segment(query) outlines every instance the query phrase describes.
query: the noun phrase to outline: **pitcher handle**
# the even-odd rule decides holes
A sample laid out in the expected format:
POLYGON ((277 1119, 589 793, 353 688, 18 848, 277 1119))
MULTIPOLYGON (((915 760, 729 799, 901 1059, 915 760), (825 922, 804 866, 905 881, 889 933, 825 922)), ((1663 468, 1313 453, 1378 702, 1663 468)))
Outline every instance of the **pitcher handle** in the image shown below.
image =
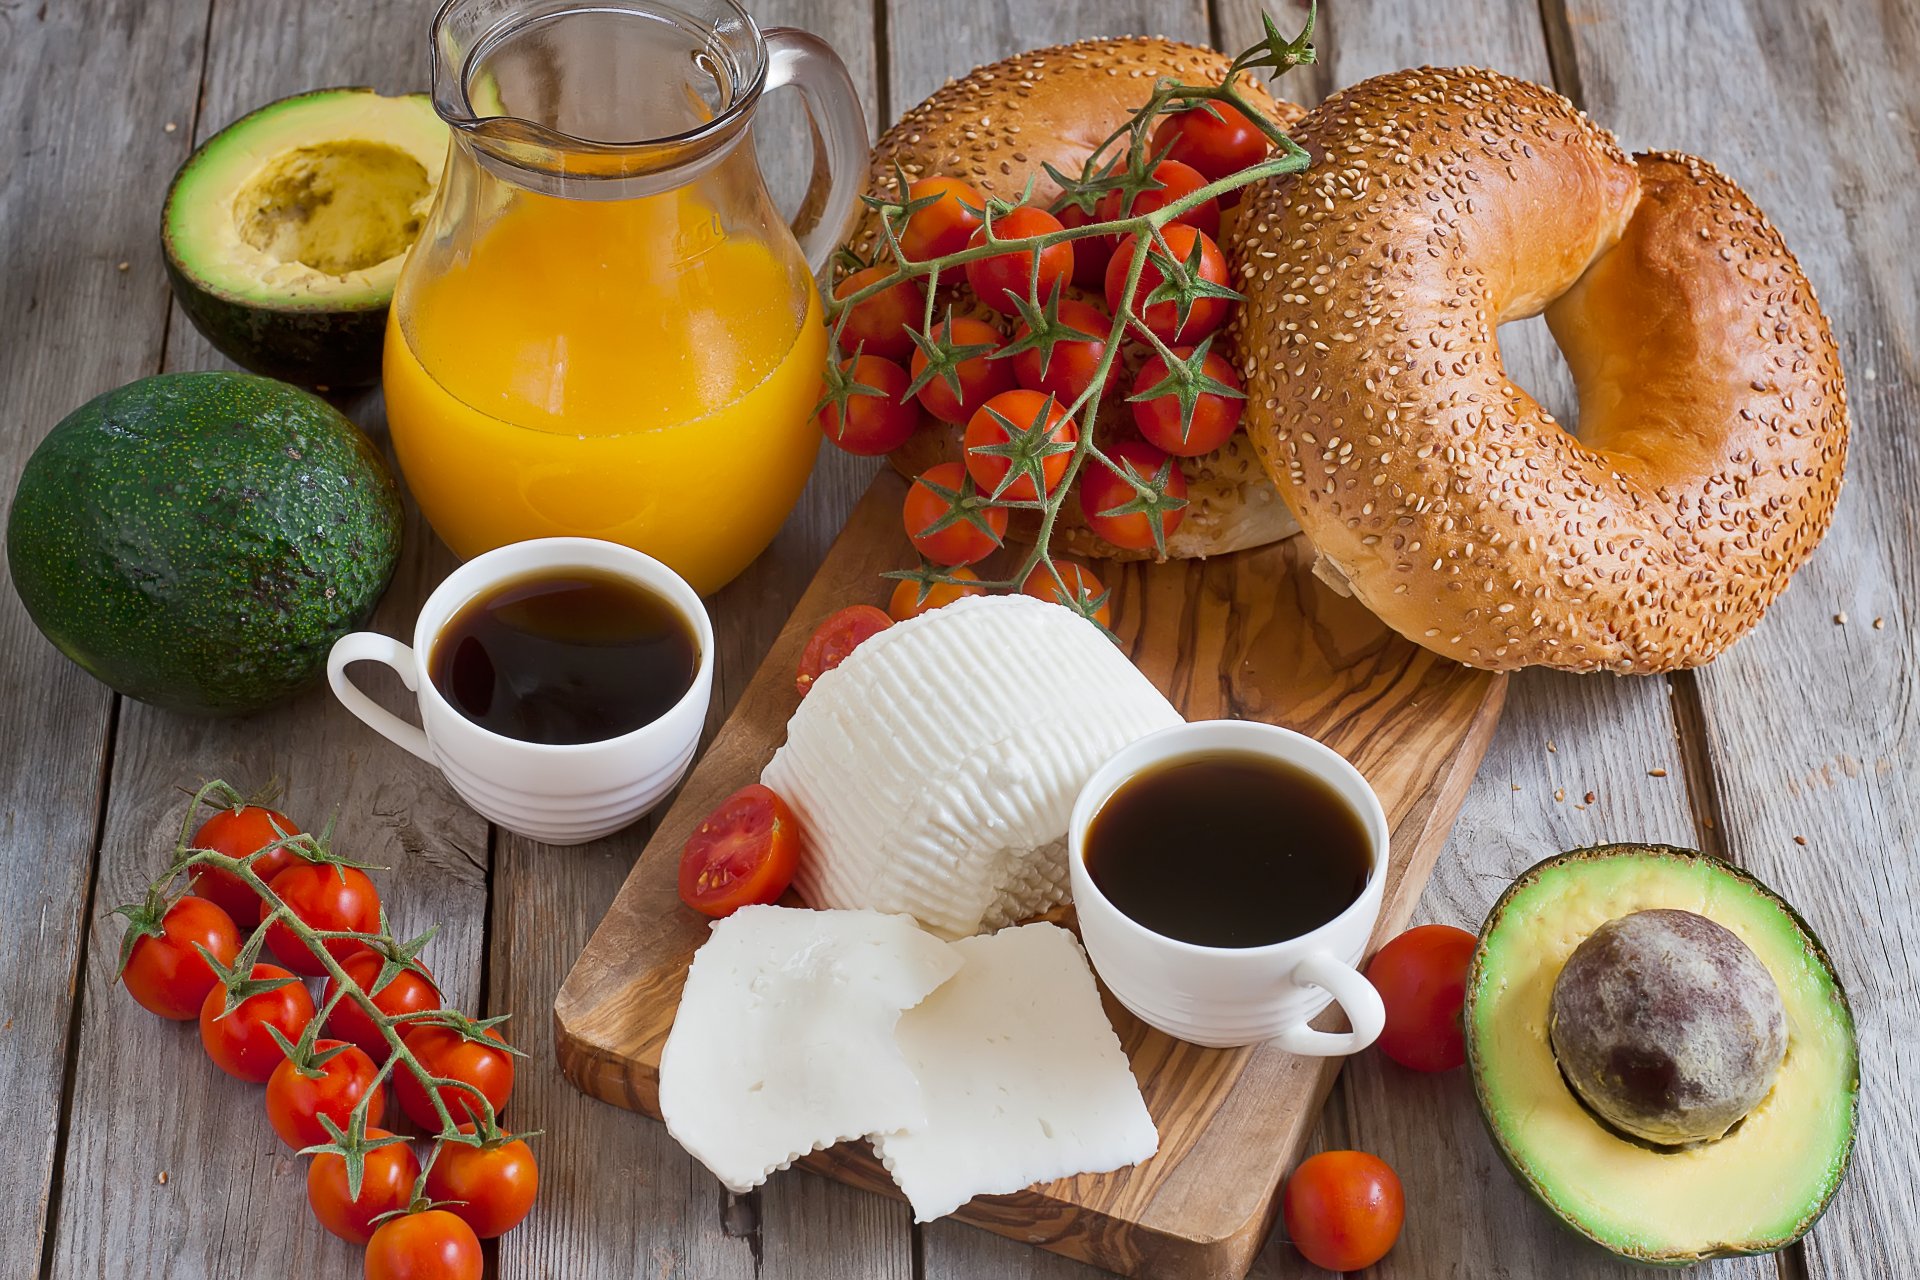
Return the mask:
POLYGON ((356 632, 340 637, 330 650, 327 666, 329 684, 339 701, 355 716, 397 745, 423 759, 433 761, 428 740, 422 729, 397 717, 379 705, 352 683, 345 670, 349 663, 363 660, 383 663, 395 671, 408 689, 417 691, 416 658, 413 648, 387 636, 370 632, 356 632))
POLYGON ((839 56, 821 38, 800 29, 777 27, 764 32, 769 61, 765 87, 769 91, 790 85, 801 91, 812 125, 817 149, 814 179, 793 222, 794 233, 814 275, 820 277, 845 233, 865 177, 869 139, 867 123, 854 82, 839 56), (819 160, 824 153, 826 176, 823 195, 819 160))
POLYGON ((1352 1029, 1344 1033, 1328 1033, 1303 1024, 1286 1030, 1276 1039, 1279 1046, 1288 1052, 1305 1056, 1341 1056, 1356 1053, 1373 1043, 1384 1027, 1385 1009, 1376 987, 1351 966, 1325 951, 1316 951, 1300 961, 1290 976, 1295 984, 1319 987, 1331 994, 1346 1015, 1352 1029))

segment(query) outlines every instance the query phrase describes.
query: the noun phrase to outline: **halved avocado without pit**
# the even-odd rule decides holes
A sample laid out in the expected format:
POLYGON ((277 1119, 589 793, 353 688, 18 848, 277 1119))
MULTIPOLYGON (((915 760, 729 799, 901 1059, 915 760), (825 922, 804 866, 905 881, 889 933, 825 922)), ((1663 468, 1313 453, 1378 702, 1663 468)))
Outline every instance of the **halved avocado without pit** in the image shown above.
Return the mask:
POLYGON ((178 170, 167 198, 162 225, 163 251, 176 297, 196 328, 222 353, 253 372, 322 388, 370 385, 378 380, 386 316, 405 255, 425 223, 446 161, 448 131, 424 93, 387 97, 365 88, 331 88, 286 98, 258 109, 212 136, 178 170))
MULTIPOLYGON (((1848 1169, 1857 1126, 1859 1057, 1850 1007, 1823 947, 1802 919, 1777 895, 1739 868, 1697 852, 1667 846, 1611 845, 1578 850, 1548 859, 1522 874, 1495 905, 1482 930, 1469 975, 1464 1015, 1468 1061, 1482 1115, 1499 1151, 1523 1184, 1566 1225, 1617 1255, 1642 1263, 1684 1265, 1715 1257, 1776 1251, 1801 1238, 1823 1212, 1848 1169), (1727 930, 1765 967, 1785 1012, 1786 1048, 1766 1092, 1722 1137, 1665 1146, 1634 1137, 1589 1108, 1570 1082, 1577 1076, 1555 1056, 1556 1020, 1578 1001, 1556 1005, 1555 990, 1577 949, 1603 927, 1631 918, 1659 925, 1691 913, 1727 930)), ((1722 1033, 1744 1005, 1724 989, 1724 976, 1693 965, 1682 946, 1672 954, 1641 950, 1642 971, 1621 972, 1608 993, 1635 1037, 1656 1039, 1616 1051, 1610 1084, 1647 1087, 1671 1100, 1699 1083, 1698 1051, 1715 1037, 1661 1046, 1661 1034, 1680 1041, 1690 1020, 1722 1033), (1656 953, 1672 972, 1646 973, 1656 953), (1692 993, 1676 1006, 1674 991, 1692 993)), ((1598 942, 1586 958, 1619 950, 1598 942)))

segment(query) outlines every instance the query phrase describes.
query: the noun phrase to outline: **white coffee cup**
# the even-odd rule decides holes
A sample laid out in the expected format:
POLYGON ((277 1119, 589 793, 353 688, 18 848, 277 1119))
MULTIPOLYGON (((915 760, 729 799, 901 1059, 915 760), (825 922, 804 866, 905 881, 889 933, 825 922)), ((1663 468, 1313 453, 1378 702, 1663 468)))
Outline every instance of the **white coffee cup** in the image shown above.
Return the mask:
POLYGON ((545 538, 511 544, 478 556, 451 573, 422 605, 410 646, 376 632, 351 633, 337 641, 329 654, 328 677, 333 691, 347 709, 394 743, 437 766, 464 801, 491 821, 523 836, 554 845, 582 844, 617 831, 646 814, 682 779, 698 745, 711 695, 714 641, 711 621, 697 593, 679 575, 655 559, 619 544, 590 538, 545 538), (573 569, 593 570, 621 577, 665 599, 692 626, 698 651, 697 669, 688 691, 661 717, 616 738, 574 745, 539 744, 502 736, 466 718, 432 685, 427 666, 435 640, 464 605, 506 582, 573 569), (364 660, 386 663, 417 696, 422 729, 388 712, 350 682, 346 666, 364 660))
POLYGON ((1176 725, 1136 741, 1112 757, 1084 784, 1072 812, 1069 830, 1069 878, 1081 936, 1094 968, 1115 997, 1141 1020, 1177 1038, 1208 1047, 1242 1046, 1274 1040, 1286 1051, 1314 1057, 1357 1053, 1379 1036, 1386 1015, 1378 993, 1357 968, 1381 909, 1388 860, 1389 832, 1381 803, 1361 774, 1338 753, 1305 735, 1260 722, 1217 720, 1176 725), (1225 752, 1261 755, 1305 770, 1329 784, 1360 818, 1369 840, 1371 865, 1362 894, 1333 920, 1303 935, 1264 946, 1237 948, 1196 945, 1155 932, 1120 911, 1095 885, 1085 863, 1086 837, 1091 822, 1122 784, 1143 772, 1176 760, 1225 752), (1334 1000, 1343 1008, 1352 1030, 1335 1034, 1311 1028, 1309 1021, 1334 1000))

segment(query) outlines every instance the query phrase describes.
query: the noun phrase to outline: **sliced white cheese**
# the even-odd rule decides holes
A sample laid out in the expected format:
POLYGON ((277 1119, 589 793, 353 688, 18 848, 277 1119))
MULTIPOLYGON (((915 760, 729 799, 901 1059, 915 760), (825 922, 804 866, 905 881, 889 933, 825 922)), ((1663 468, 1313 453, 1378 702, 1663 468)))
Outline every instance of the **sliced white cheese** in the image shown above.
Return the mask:
POLYGON ((1068 900, 1064 839, 1073 802, 1085 781, 1112 754, 1143 735, 1181 722, 1177 711, 1097 627, 1062 606, 1023 596, 970 597, 882 631, 859 646, 839 667, 821 676, 789 722, 787 740, 760 777, 792 807, 807 838, 795 886, 813 906, 907 912, 947 937, 961 937, 1035 915, 1068 900))
POLYGON ((903 915, 748 906, 715 923, 692 963, 660 1065, 660 1112, 671 1134, 733 1191, 746 1192, 802 1154, 865 1134, 922 1126, 927 1119, 922 1091, 895 1038, 895 1022, 959 969, 962 958, 903 915))
POLYGON ((873 1146, 923 1222, 951 1213, 976 1195, 1013 1192, 1038 1182, 1136 1164, 1157 1151, 1157 1133, 1120 1044, 1108 1021, 1083 952, 1073 935, 1052 924, 1038 923, 951 943, 965 963, 954 977, 900 1019, 895 1035, 925 1095, 926 1123, 873 1136, 873 1146))

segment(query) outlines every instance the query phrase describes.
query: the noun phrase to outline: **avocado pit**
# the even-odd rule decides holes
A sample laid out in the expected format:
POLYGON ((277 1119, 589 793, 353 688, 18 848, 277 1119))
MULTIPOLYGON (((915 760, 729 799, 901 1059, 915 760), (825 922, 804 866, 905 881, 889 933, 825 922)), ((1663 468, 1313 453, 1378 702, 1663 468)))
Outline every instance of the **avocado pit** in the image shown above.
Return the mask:
POLYGON ((287 150, 268 159, 240 190, 233 205, 238 235, 249 246, 282 263, 295 262, 336 278, 367 269, 404 254, 421 229, 420 212, 433 188, 424 164, 398 147, 379 141, 334 140, 287 150))

